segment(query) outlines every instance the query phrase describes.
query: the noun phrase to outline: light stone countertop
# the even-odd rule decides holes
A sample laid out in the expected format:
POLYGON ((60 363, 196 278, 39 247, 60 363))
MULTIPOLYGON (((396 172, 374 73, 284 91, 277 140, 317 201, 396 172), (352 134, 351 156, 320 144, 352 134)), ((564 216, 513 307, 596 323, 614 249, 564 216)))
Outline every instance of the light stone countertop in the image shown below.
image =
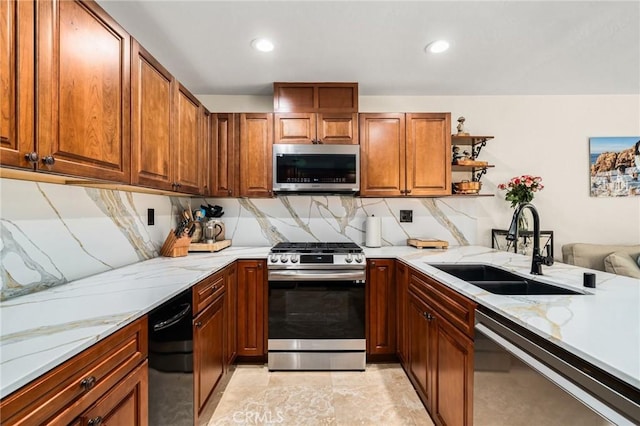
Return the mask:
MULTIPOLYGON (((0 396, 4 397, 148 312, 174 296, 236 260, 266 258, 270 247, 231 247, 217 253, 195 253, 179 258, 158 258, 120 268, 37 293, 0 302, 0 396)), ((531 257, 475 246, 451 247, 446 250, 419 250, 412 247, 364 248, 367 258, 395 258, 433 277, 451 288, 595 365, 635 387, 640 389, 640 280, 595 271, 597 287, 590 295, 562 296, 503 296, 489 293, 428 265, 428 263, 480 263, 498 266, 529 277, 531 257)), ((536 279, 563 286, 582 289, 583 268, 557 263, 551 267, 543 267, 544 276, 536 279)))

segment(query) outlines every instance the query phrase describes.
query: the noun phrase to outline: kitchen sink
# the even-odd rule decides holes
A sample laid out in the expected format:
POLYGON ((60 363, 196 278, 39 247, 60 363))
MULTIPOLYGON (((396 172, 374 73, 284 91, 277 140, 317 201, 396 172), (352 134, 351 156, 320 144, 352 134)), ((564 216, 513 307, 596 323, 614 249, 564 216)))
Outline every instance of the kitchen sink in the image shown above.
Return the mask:
POLYGON ((483 289, 491 293, 505 295, 580 295, 585 293, 545 283, 529 278, 518 275, 502 269, 487 265, 479 264, 428 264, 431 266, 483 289))

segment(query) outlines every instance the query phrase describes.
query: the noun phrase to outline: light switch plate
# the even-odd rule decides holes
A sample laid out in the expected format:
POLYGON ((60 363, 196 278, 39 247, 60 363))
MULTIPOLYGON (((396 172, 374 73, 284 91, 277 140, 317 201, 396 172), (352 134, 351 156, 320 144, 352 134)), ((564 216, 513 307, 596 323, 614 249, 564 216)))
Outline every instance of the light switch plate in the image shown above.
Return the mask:
POLYGON ((413 211, 411 210, 400 210, 400 222, 412 222, 413 216, 413 211))

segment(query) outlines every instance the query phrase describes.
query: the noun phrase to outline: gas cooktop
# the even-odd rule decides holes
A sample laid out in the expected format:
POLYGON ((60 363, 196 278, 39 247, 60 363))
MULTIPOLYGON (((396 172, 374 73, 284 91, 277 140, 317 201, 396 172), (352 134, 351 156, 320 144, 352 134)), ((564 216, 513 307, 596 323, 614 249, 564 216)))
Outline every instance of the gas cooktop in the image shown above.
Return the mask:
POLYGON ((271 253, 324 253, 335 254, 358 253, 362 253, 364 249, 352 242, 280 242, 271 249, 271 253))

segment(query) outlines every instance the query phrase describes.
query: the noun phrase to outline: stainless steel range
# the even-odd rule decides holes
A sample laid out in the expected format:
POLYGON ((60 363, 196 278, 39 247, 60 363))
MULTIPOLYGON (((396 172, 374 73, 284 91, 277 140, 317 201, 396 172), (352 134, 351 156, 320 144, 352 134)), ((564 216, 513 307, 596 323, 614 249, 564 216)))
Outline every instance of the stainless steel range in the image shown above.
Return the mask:
POLYGON ((365 321, 365 291, 366 261, 362 248, 353 243, 295 243, 285 242, 273 247, 268 258, 268 364, 269 370, 364 370, 366 359, 365 321))

